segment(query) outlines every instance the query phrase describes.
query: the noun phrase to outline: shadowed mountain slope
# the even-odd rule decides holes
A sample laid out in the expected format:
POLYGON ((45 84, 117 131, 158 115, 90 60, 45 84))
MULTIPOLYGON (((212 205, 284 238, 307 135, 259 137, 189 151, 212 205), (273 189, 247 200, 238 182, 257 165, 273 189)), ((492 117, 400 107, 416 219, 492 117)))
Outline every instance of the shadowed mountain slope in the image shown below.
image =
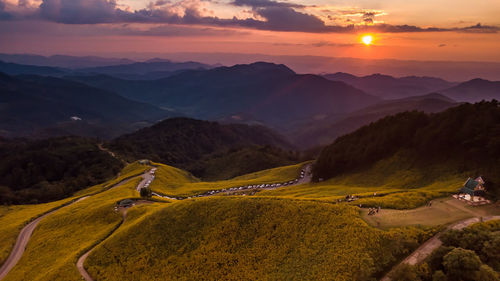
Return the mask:
POLYGON ((316 75, 298 75, 286 66, 260 62, 247 65, 237 65, 230 67, 221 67, 204 71, 187 71, 164 79, 149 81, 130 81, 106 77, 74 77, 70 78, 101 88, 111 90, 131 99, 151 103, 183 113, 194 118, 215 120, 236 114, 246 114, 254 116, 268 126, 280 128, 289 127, 299 120, 311 120, 319 115, 350 112, 378 102, 378 98, 369 95, 342 82, 335 82, 316 75))
POLYGON ((147 104, 129 100, 111 92, 91 87, 84 84, 58 78, 35 76, 20 76, 16 77, 0 74, 0 101, 2 105, 0 109, 0 115, 5 117, 0 120, 0 135, 9 136, 37 136, 73 134, 103 137, 111 137, 157 121, 169 116, 169 112, 147 104))

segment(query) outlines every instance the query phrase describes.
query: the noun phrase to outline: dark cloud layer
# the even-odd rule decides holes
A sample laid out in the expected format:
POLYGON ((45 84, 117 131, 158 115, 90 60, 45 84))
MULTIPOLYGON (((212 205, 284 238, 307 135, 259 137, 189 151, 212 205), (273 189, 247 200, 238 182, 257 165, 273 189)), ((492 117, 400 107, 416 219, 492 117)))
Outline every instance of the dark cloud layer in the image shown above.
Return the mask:
POLYGON ((279 2, 268 0, 235 0, 231 3, 236 6, 248 6, 253 8, 274 7, 279 7, 298 8, 304 8, 305 6, 303 5, 291 3, 283 2, 279 2))
POLYGON ((7 20, 13 17, 9 14, 9 13, 5 11, 5 6, 6 6, 4 2, 1 0, 0 1, 0 20, 7 20))
POLYGON ((78 24, 95 23, 105 23, 114 21, 117 9, 116 5, 116 1, 112 0, 111 1, 101 0, 44 0, 40 6, 40 15, 45 19, 57 22, 78 24))
POLYGON ((114 0, 43 0, 39 8, 33 15, 13 15, 5 12, 5 3, 0 0, 0 20, 20 19, 24 17, 31 18, 40 18, 48 21, 67 24, 129 23, 156 23, 186 25, 200 25, 224 27, 242 27, 262 30, 325 33, 375 32, 399 33, 404 32, 431 32, 450 31, 476 33, 495 33, 499 31, 500 27, 477 24, 473 26, 462 28, 439 28, 435 27, 425 28, 409 25, 374 24, 375 12, 366 12, 361 16, 366 25, 353 25, 335 26, 327 25, 317 16, 302 12, 304 6, 291 3, 268 0, 234 0, 231 4, 235 6, 246 6, 251 8, 253 13, 264 20, 258 20, 253 18, 239 19, 235 17, 226 19, 213 16, 202 16, 197 5, 185 5, 184 15, 180 16, 172 10, 168 0, 159 0, 152 2, 147 9, 131 11, 121 9, 114 0))

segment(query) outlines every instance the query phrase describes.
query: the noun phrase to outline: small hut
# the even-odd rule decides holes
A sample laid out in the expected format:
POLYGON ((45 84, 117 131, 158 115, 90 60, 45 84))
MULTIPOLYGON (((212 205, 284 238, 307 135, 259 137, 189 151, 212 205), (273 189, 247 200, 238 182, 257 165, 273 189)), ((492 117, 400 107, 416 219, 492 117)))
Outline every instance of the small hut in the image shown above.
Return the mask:
POLYGON ((491 202, 484 198, 486 190, 484 186, 485 182, 481 176, 475 179, 468 178, 457 194, 452 196, 458 199, 467 202, 468 204, 477 205, 487 204, 491 202))
POLYGON ((469 178, 468 178, 461 189, 460 188, 460 193, 467 194, 471 196, 471 197, 476 196, 484 196, 485 194, 484 181, 482 177, 481 176, 475 179, 469 178))
POLYGON ((124 208, 128 208, 132 206, 133 206, 134 202, 133 200, 129 199, 125 199, 123 200, 118 203, 119 207, 124 208))

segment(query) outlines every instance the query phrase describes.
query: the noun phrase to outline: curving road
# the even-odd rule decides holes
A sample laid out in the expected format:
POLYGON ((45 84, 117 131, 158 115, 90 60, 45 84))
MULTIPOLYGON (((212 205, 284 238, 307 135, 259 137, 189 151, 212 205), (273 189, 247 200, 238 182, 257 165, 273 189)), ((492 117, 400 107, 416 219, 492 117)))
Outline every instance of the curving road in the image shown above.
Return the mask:
MULTIPOLYGON (((81 256, 78 260, 76 264, 78 270, 82 277, 87 281, 93 281, 93 280, 89 273, 88 273, 84 267, 84 263, 89 254, 100 244, 104 241, 101 241, 101 242, 95 245, 89 250, 81 256)), ((123 223, 125 221, 127 210, 126 208, 125 208, 121 210, 122 214, 122 219, 118 226, 108 235, 110 235, 120 227, 123 223)))
MULTIPOLYGON (((32 235, 36 227, 42 219, 52 214, 60 209, 74 204, 90 197, 91 196, 85 196, 67 205, 59 207, 39 217, 28 224, 23 228, 18 236, 14 247, 10 255, 0 269, 0 281, 4 278, 17 263, 21 258, 32 235)), ((310 175, 311 165, 309 164, 304 166, 298 178, 292 181, 286 182, 287 183, 253 185, 241 187, 237 187, 230 189, 214 190, 198 196, 199 197, 203 197, 215 195, 221 192, 230 192, 253 189, 274 189, 279 187, 296 185, 306 183, 310 181, 310 175)), ((83 278, 88 281, 93 281, 93 280, 84 267, 85 260, 95 247, 94 247, 81 256, 78 260, 76 265, 83 278)), ((138 185, 136 189, 139 191, 147 182, 151 182, 154 178, 154 174, 149 170, 142 175, 143 179, 138 185)), ((110 189, 117 187, 126 183, 135 177, 126 179, 112 186, 110 189)), ((125 207, 122 211, 122 223, 125 221, 127 211, 125 207)), ((187 199, 185 198, 173 198, 153 193, 156 196, 172 199, 187 199)), ((149 201, 142 201, 143 204, 149 201)))
POLYGON ((382 278, 381 281, 391 281, 390 275, 396 267, 402 264, 416 265, 424 261, 431 253, 442 245, 442 241, 439 239, 442 234, 451 229, 455 230, 459 230, 463 229, 472 224, 483 221, 495 220, 500 219, 500 216, 491 216, 487 217, 476 217, 463 220, 455 223, 449 226, 443 231, 437 234, 428 240, 407 257, 403 261, 397 265, 393 267, 393 269, 382 278))
POLYGON ((9 256, 5 262, 0 269, 0 281, 4 278, 17 263, 21 258, 24 252, 28 242, 32 234, 36 227, 42 219, 50 215, 55 212, 61 208, 72 205, 85 199, 90 196, 85 196, 75 201, 68 205, 62 206, 43 215, 34 220, 24 227, 19 234, 13 249, 9 256))
MULTIPOLYGON (((104 242, 107 238, 95 245, 85 253, 79 258, 76 265, 78 270, 83 278, 87 281, 92 281, 94 280, 86 270, 84 266, 84 263, 89 254, 99 245, 104 242)), ((122 219, 118 226, 110 233, 109 233, 108 237, 110 237, 125 221, 127 213, 128 208, 139 205, 144 204, 156 203, 152 201, 143 200, 139 200, 141 201, 136 201, 133 206, 120 208, 120 210, 122 213, 122 219)))
POLYGON ((243 186, 221 189, 216 189, 206 192, 202 194, 195 195, 188 197, 171 197, 153 192, 152 195, 163 198, 174 200, 181 200, 202 197, 207 197, 219 194, 219 193, 232 194, 244 191, 253 190, 270 190, 282 187, 289 186, 293 186, 311 182, 312 175, 311 171, 312 169, 312 164, 305 164, 301 170, 298 178, 286 182, 270 184, 255 184, 243 186))
MULTIPOLYGON (((52 214, 62 208, 72 205, 90 197, 91 196, 84 196, 67 205, 63 205, 39 217, 28 224, 22 229, 11 252, 9 256, 0 269, 0 281, 8 274, 21 258, 31 237, 33 232, 42 219, 52 214)), ((129 178, 121 181, 110 188, 111 189, 122 185, 130 181, 133 178, 129 178)))

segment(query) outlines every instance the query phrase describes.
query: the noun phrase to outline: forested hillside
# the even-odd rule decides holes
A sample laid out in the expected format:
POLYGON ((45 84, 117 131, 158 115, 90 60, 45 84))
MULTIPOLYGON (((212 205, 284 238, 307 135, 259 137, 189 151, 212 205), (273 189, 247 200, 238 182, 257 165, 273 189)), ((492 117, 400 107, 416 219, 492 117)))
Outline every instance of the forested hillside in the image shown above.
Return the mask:
POLYGON ((119 172, 123 165, 120 161, 114 158, 107 153, 99 149, 95 140, 76 137, 63 137, 43 140, 28 140, 18 139, 12 140, 0 139, 0 203, 12 203, 17 204, 46 202, 66 197, 83 188, 109 180, 119 172))
POLYGON ((218 179, 229 178, 239 175, 269 168, 291 164, 298 161, 291 145, 279 135, 264 127, 238 124, 222 125, 215 122, 203 121, 186 118, 172 118, 158 123, 151 127, 144 128, 134 133, 119 137, 108 144, 110 149, 131 161, 144 158, 167 164, 190 171, 196 176, 211 179, 218 179))
POLYGON ((465 104, 447 110, 441 113, 427 114, 420 112, 406 112, 384 118, 374 123, 363 127, 352 133, 339 138, 335 142, 324 149, 320 155, 314 168, 314 180, 331 178, 340 175, 368 170, 381 161, 390 162, 379 174, 386 175, 392 174, 399 169, 412 170, 426 170, 419 179, 409 179, 409 185, 425 182, 431 182, 437 178, 451 174, 466 174, 472 176, 483 175, 487 181, 487 186, 493 195, 499 196, 500 172, 500 109, 497 101, 465 104))
POLYGON ((58 78, 32 75, 12 76, 0 73, 0 136, 9 137, 29 137, 34 136, 38 137, 74 135, 107 138, 115 137, 126 132, 131 132, 137 129, 171 116, 169 112, 154 106, 126 99, 112 92, 91 87, 80 83, 58 78))

